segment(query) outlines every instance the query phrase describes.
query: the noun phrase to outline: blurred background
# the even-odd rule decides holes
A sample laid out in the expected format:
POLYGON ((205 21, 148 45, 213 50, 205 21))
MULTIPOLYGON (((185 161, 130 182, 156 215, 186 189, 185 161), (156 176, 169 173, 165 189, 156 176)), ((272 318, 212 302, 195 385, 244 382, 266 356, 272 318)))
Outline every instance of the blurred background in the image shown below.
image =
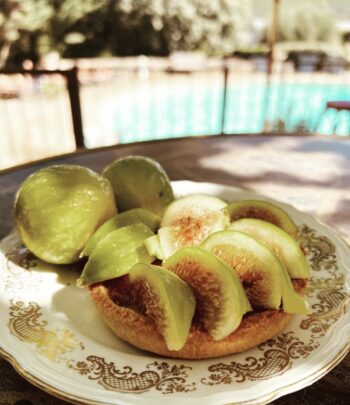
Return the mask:
POLYGON ((140 141, 188 136, 253 133, 282 133, 350 136, 350 0, 111 0, 0 0, 0 169, 81 148, 88 148, 140 141))

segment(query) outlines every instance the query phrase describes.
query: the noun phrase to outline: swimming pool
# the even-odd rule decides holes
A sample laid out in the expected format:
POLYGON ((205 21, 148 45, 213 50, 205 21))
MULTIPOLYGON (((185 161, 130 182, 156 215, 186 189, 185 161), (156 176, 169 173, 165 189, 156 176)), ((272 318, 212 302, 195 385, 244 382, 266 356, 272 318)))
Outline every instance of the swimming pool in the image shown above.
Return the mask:
MULTIPOLYGON (((227 87, 224 126, 224 133, 249 133, 262 132, 266 126, 266 119, 269 123, 269 129, 289 132, 300 131, 317 132, 323 134, 330 134, 335 132, 339 135, 350 135, 350 113, 331 110, 325 110, 326 102, 330 100, 350 101, 350 87, 336 84, 276 83, 271 84, 242 82, 227 87)), ((144 92, 137 97, 123 97, 113 105, 114 121, 113 133, 118 134, 120 143, 148 140, 221 133, 222 129, 222 113, 224 102, 222 86, 212 87, 194 92, 191 87, 178 89, 169 89, 155 95, 151 92, 144 92)))

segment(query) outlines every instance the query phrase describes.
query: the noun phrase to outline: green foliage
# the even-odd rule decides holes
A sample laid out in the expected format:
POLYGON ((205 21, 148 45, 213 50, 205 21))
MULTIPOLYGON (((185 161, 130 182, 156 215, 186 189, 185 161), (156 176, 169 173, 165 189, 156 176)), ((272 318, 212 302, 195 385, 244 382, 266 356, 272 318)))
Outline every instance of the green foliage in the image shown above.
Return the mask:
POLYGON ((332 41, 337 39, 337 32, 335 22, 335 18, 332 14, 329 4, 327 0, 302 0, 304 1, 282 2, 281 5, 279 23, 279 40, 296 41, 300 40, 309 41, 332 41))
POLYGON ((71 25, 66 26, 65 34, 72 30, 86 34, 86 38, 82 43, 66 46, 63 52, 67 56, 86 56, 87 51, 92 57, 103 52, 115 55, 135 55, 139 54, 154 55, 166 55, 173 51, 180 50, 194 50, 201 49, 210 54, 227 54, 232 52, 238 44, 242 35, 247 30, 250 18, 250 1, 241 2, 240 0, 221 0, 213 2, 209 0, 173 0, 169 1, 161 0, 126 0, 114 1, 102 0, 103 5, 92 12, 85 14, 84 18, 71 25))
POLYGON ((0 30, 0 46, 5 43, 5 37, 11 36, 12 53, 12 61, 19 62, 15 54, 22 52, 25 57, 37 58, 40 53, 56 48, 63 56, 74 57, 98 56, 103 54, 118 55, 166 55, 173 51, 202 50, 209 54, 222 55, 230 54, 241 45, 250 23, 250 0, 132 0, 2 0, 0 10, 0 23, 6 14, 10 14, 10 24, 0 30))
POLYGON ((53 8, 49 0, 27 0, 23 1, 17 0, 4 0, 0 2, 0 66, 4 65, 10 53, 14 62, 20 53, 22 58, 26 57, 35 61, 37 57, 38 41, 41 35, 45 33, 49 28, 49 22, 53 15, 53 8))
MULTIPOLYGON (((207 55, 228 56, 238 49, 244 49, 250 28, 252 0, 0 0, 0 66, 6 61, 19 66, 24 59, 31 59, 34 63, 38 61, 40 56, 52 50, 56 50, 64 57, 91 57, 103 55, 156 55, 163 56, 175 51, 203 50, 207 55)), ((279 39, 290 41, 330 41, 337 37, 335 22, 326 0, 285 0, 280 2, 279 39)))

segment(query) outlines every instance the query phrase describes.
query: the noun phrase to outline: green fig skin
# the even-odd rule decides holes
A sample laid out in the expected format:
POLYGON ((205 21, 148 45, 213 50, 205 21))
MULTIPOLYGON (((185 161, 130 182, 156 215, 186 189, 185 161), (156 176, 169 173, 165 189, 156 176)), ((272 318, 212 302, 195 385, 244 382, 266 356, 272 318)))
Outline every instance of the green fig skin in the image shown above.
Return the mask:
POLYGON ((154 235, 149 238, 146 239, 144 243, 150 255, 155 257, 160 260, 163 260, 165 257, 161 247, 160 242, 159 235, 154 235))
POLYGON ((109 181, 98 174, 87 168, 75 165, 55 165, 40 170, 31 175, 23 182, 16 195, 14 206, 14 216, 16 228, 23 242, 36 256, 44 261, 55 264, 69 264, 78 261, 81 252, 87 240, 99 226, 117 213, 113 190, 109 181))
POLYGON ((197 247, 185 247, 178 250, 171 256, 166 259, 161 265, 174 272, 184 281, 190 286, 195 296, 197 304, 197 317, 214 340, 221 340, 233 332, 240 324, 245 313, 252 310, 251 306, 246 295, 241 282, 237 274, 225 263, 209 252, 197 247))
POLYGON ((77 281, 77 286, 82 287, 91 284, 119 277, 129 273, 131 267, 137 263, 151 263, 154 258, 150 256, 144 244, 144 240, 153 235, 153 232, 143 224, 140 223, 116 229, 108 234, 97 243, 84 267, 83 271, 80 277, 77 281))
POLYGON ((243 200, 239 201, 235 201, 229 204, 224 210, 229 216, 231 222, 244 218, 253 218, 260 219, 273 224, 284 230, 286 232, 296 241, 298 237, 298 231, 297 227, 287 212, 278 206, 269 202, 260 200, 243 200))
POLYGON ((135 284, 139 283, 140 291, 144 291, 137 298, 145 308, 147 316, 151 318, 155 323, 160 334, 161 333, 169 350, 180 350, 186 342, 190 329, 196 303, 194 296, 190 287, 174 273, 162 267, 140 263, 133 266, 129 273, 129 277, 131 284, 131 289, 135 288, 135 284), (157 307, 154 312, 156 301, 157 307), (161 318, 158 313, 162 314, 161 318))
POLYGON ((152 159, 140 156, 129 156, 117 160, 105 168, 102 173, 112 184, 117 202, 118 210, 121 212, 129 210, 133 208, 146 208, 161 217, 168 204, 174 200, 174 194, 168 176, 160 164, 152 159))
POLYGON ((281 302, 284 311, 288 313, 299 313, 304 314, 309 312, 308 303, 298 294, 294 291, 292 283, 286 269, 276 255, 267 247, 252 237, 242 232, 234 230, 224 230, 213 234, 203 241, 200 247, 216 255, 236 270, 243 284, 250 286, 247 292, 248 298, 253 307, 258 307, 275 309, 279 309, 281 302))
POLYGON ((310 270, 306 259, 297 242, 292 237, 279 227, 265 221, 257 219, 246 218, 233 222, 227 229, 235 230, 243 232, 255 238, 273 251, 284 265, 287 270, 290 277, 295 278, 307 279, 310 278, 310 270))
POLYGON ((156 215, 150 211, 144 208, 135 208, 117 215, 107 221, 97 229, 94 233, 90 238, 84 248, 82 255, 85 256, 89 256, 92 252, 97 243, 105 236, 109 233, 119 228, 130 225, 138 223, 143 223, 154 232, 158 230, 160 222, 160 217, 156 215))

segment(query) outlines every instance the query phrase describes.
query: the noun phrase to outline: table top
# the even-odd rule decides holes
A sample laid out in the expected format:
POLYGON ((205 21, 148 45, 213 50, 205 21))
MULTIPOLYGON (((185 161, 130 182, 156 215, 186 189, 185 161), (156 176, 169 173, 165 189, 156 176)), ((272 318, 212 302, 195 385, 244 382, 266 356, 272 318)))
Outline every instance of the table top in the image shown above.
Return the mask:
MULTIPOLYGON (((98 171, 117 158, 128 155, 144 155, 155 159, 161 163, 172 180, 186 179, 190 180, 220 183, 250 190, 293 205, 298 209, 312 215, 333 228, 350 244, 350 174, 348 169, 350 161, 350 139, 304 136, 231 136, 196 137, 122 145, 63 156, 0 173, 0 238, 4 237, 12 228, 12 205, 15 193, 22 181, 31 173, 46 165, 67 163, 84 165, 98 171)), ((345 404, 350 393, 350 353, 342 362, 323 378, 309 387, 274 401, 277 405, 322 403, 333 404, 345 404)), ((58 405, 66 402, 55 398, 33 386, 18 375, 11 365, 0 358, 0 405, 13 404, 58 405)))

